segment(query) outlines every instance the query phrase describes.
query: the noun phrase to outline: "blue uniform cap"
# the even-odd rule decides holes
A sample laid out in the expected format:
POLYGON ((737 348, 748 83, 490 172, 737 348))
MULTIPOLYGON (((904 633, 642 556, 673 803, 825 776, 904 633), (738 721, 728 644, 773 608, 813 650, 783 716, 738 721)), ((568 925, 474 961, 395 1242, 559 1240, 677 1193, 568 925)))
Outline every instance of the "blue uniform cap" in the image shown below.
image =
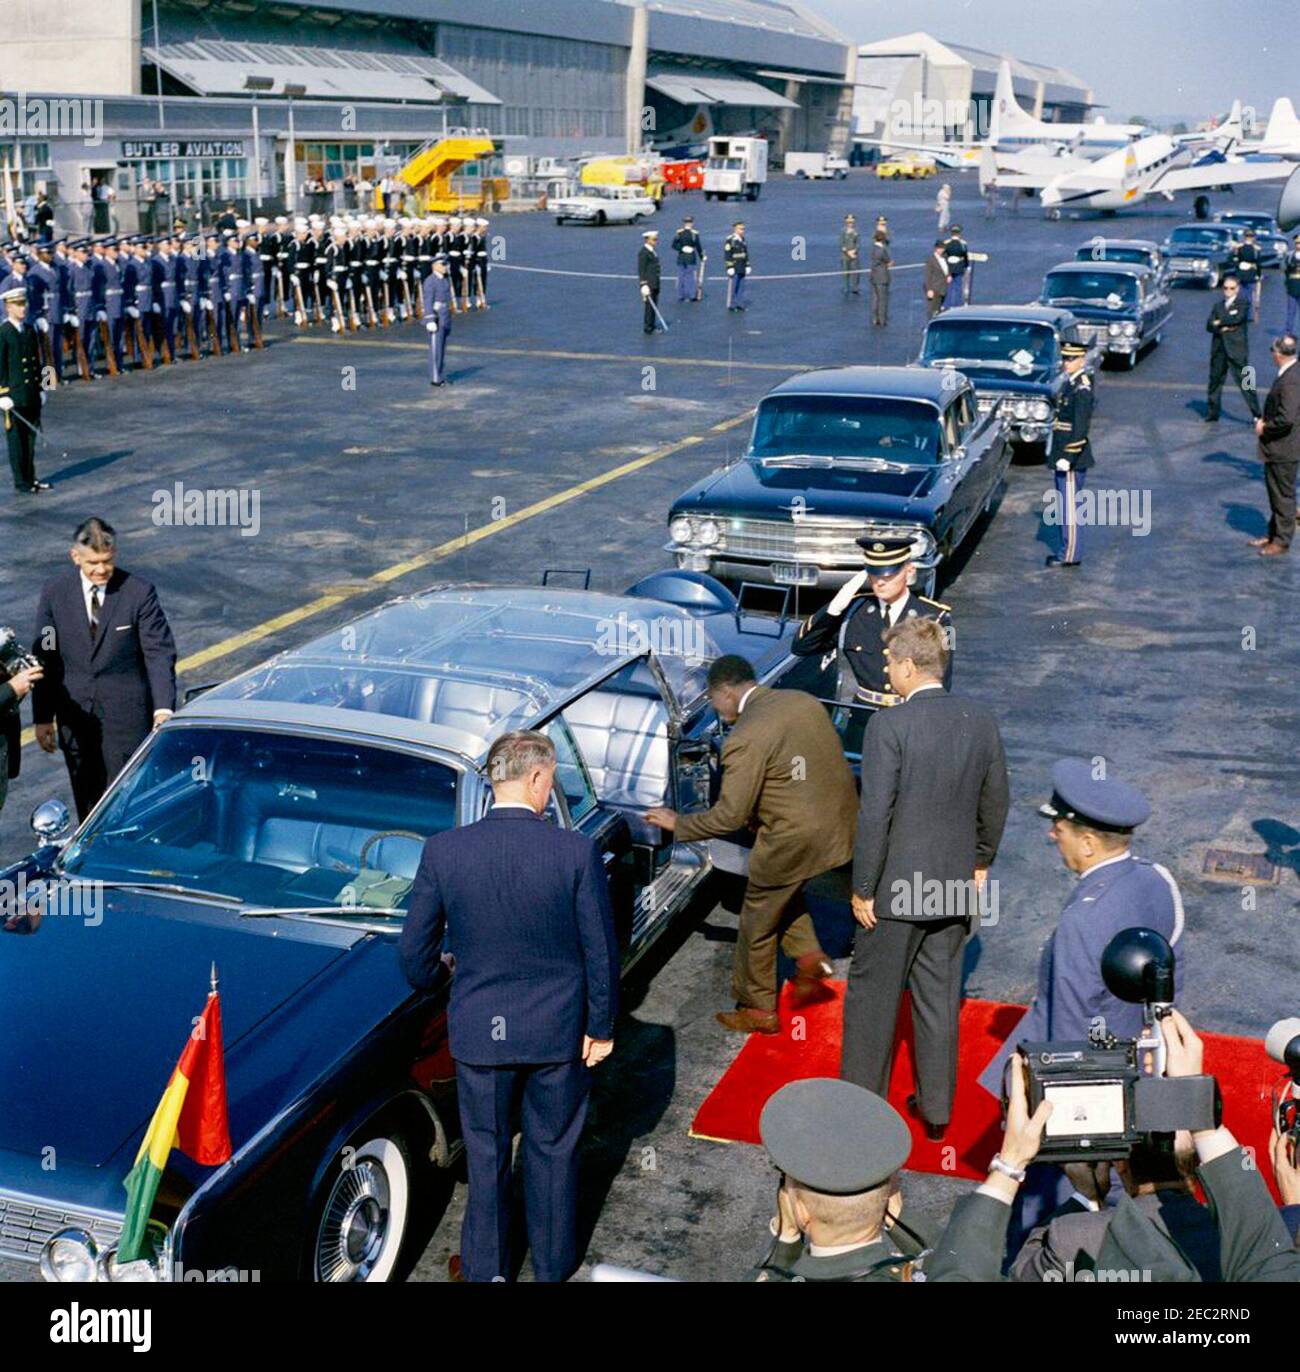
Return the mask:
POLYGON ((434 255, 432 260, 435 262, 449 263, 450 259, 448 254, 440 252, 434 255))
POLYGON ((884 1183, 902 1167, 911 1149, 911 1132, 902 1118, 886 1101, 862 1087, 840 1079, 812 1078, 791 1082, 773 1094, 763 1108, 759 1123, 761 1140, 778 1169, 806 1187, 821 1192, 846 1195, 864 1192, 884 1183))
POLYGON ((1040 813, 1049 818, 1064 818, 1098 830, 1118 832, 1129 832, 1146 821, 1151 813, 1150 802, 1137 788, 1117 780, 1095 778, 1093 764, 1083 759, 1072 758, 1059 760, 1052 768, 1053 794, 1050 801, 1040 807, 1040 813))

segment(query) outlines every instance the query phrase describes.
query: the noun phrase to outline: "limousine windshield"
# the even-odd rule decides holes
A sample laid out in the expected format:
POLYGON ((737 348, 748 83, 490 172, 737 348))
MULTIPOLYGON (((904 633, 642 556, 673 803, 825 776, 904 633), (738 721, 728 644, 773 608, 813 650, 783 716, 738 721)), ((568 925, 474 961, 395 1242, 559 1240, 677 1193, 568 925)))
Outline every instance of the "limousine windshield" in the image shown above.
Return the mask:
POLYGON ((907 465, 930 465, 938 461, 939 423, 936 407, 921 401, 873 396, 788 394, 768 397, 758 408, 749 456, 759 461, 837 458, 907 465))

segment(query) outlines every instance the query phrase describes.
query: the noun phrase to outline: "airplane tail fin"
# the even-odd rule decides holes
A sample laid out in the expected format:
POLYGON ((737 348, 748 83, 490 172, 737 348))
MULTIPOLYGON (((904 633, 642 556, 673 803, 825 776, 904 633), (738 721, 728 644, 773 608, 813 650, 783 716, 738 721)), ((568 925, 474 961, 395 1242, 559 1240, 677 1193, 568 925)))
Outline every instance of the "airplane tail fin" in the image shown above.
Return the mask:
POLYGON ((1224 145, 1224 150, 1228 151, 1235 147, 1242 139, 1244 135, 1242 103, 1239 99, 1234 99, 1230 113, 1227 118, 1215 131, 1217 137, 1224 145))
POLYGON ((996 145, 1000 138, 1018 135, 1038 135, 1051 132, 1050 128, 1024 110, 1019 104, 1014 91, 1010 62, 1004 58, 999 65, 989 130, 989 141, 996 145))
POLYGON ((1300 152, 1300 122, 1291 99, 1287 97, 1280 97, 1275 100, 1263 138, 1264 149, 1286 148, 1300 152))

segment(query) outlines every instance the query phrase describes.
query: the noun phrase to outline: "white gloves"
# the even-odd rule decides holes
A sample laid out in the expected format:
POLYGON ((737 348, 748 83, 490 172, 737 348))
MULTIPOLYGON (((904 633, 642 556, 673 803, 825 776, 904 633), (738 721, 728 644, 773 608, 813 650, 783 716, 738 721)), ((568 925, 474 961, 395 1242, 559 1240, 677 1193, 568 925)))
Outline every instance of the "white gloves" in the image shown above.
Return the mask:
POLYGON ((133 319, 140 319, 140 313, 138 309, 133 306, 126 307, 126 315, 133 319))
POLYGON ((640 291, 643 299, 649 299, 651 294, 651 290, 648 284, 643 283, 640 288, 640 291))
POLYGON ((182 311, 188 314, 192 313, 192 307, 189 301, 181 301, 180 306, 182 311))
POLYGON ((828 604, 827 609, 828 614, 835 616, 842 615, 855 596, 859 593, 866 584, 868 579, 868 572, 864 569, 844 584, 828 604))
POLYGON ((232 300, 232 294, 228 291, 224 293, 224 300, 229 304, 232 300))
POLYGON ((212 300, 208 297, 203 297, 202 302, 204 308, 209 313, 213 312, 214 306, 212 300))
POLYGON ((726 275, 731 276, 735 276, 735 267, 728 267, 726 275))
POLYGON ((9 395, 0 396, 0 411, 8 412, 14 408, 14 401, 9 395))
POLYGON ((158 303, 154 303, 151 308, 153 313, 162 314, 161 305, 158 303))
POLYGON ((96 322, 107 322, 108 318, 105 310, 99 310, 96 314, 96 322))
POLYGON ((1070 463, 1068 459, 1063 457, 1057 459, 1055 463, 1055 470, 1059 472, 1068 472, 1071 468, 1070 463))
POLYGON ((43 318, 38 318, 35 322, 35 329, 41 333, 49 333, 49 323, 47 319, 43 318))
POLYGON ((431 333, 437 333, 439 325, 436 319, 433 319, 426 322, 426 329, 431 333))
POLYGON ((65 314, 64 319, 64 324, 69 327, 75 329, 80 327, 79 317, 74 314, 65 314))

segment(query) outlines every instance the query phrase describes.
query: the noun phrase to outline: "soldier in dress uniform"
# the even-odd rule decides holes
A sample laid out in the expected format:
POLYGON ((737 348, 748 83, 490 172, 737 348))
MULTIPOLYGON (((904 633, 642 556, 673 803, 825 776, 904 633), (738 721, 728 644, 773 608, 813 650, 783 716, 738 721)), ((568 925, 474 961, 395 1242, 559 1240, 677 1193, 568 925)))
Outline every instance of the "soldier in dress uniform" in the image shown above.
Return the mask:
POLYGON ((255 230, 246 235, 239 253, 245 292, 243 315, 245 320, 249 348, 262 346, 260 322, 265 306, 263 291, 264 274, 259 235, 255 230))
MULTIPOLYGON (((1056 927, 1041 950, 1034 1000, 978 1081, 987 1091, 1000 1098, 1005 1064, 1021 1042, 1084 1042, 1095 1025, 1120 1038, 1135 1038, 1143 1028, 1142 1006, 1118 1000, 1107 988, 1101 974, 1102 955, 1111 938, 1128 929, 1149 927, 1175 946, 1183 933, 1184 913, 1179 887, 1168 869, 1130 852, 1134 831, 1149 818, 1152 808, 1140 789, 1100 774, 1094 762, 1078 758, 1060 760, 1052 767, 1052 797, 1038 812, 1053 821, 1048 836, 1077 880, 1056 927)), ((1035 1179, 1022 1193, 1020 1222, 1026 1230, 1041 1222, 1068 1197, 1070 1187, 1058 1169, 1043 1164, 1031 1169, 1035 1179)))
POLYGON ((946 308, 965 304, 969 298, 968 283, 968 273, 970 262, 969 246, 963 238, 960 225, 954 224, 949 228, 944 250, 950 282, 944 304, 946 308))
POLYGON ((1300 233, 1296 233, 1291 249, 1285 256, 1282 267, 1284 284, 1286 292, 1286 316, 1285 333, 1295 337, 1300 324, 1300 233))
POLYGON ((35 471, 35 452, 36 432, 40 427, 44 392, 42 388, 39 347, 35 331, 26 321, 27 291, 20 285, 6 290, 0 298, 5 318, 0 324, 0 404, 15 489, 20 494, 33 494, 49 489, 49 483, 38 481, 35 471))
POLYGON ((860 295, 861 259, 861 236, 856 224, 856 218, 851 212, 845 215, 839 237, 842 265, 844 294, 860 295))
POLYGON ((465 238, 462 228, 462 219, 458 216, 451 216, 448 221, 442 248, 449 260, 449 278, 451 282, 453 312, 459 312, 461 307, 460 303, 464 288, 464 267, 465 238))
POLYGON ((760 1117, 760 1136, 769 1156, 782 1175, 768 1253, 747 1279, 759 1282, 907 1282, 920 1279, 920 1266, 931 1245, 922 1227, 903 1219, 899 1174, 911 1150, 911 1132, 901 1116, 882 1098, 853 1083, 829 1078, 807 1078, 789 1083, 769 1097, 760 1117))
POLYGON ((638 254, 637 269, 640 296, 643 303, 643 330, 647 335, 656 332, 658 317, 657 304, 661 283, 661 265, 657 253, 657 230, 647 230, 642 233, 643 242, 638 254))
POLYGON ((345 229, 340 224, 334 228, 320 258, 324 275, 324 283, 330 317, 331 329, 336 333, 344 330, 351 314, 350 253, 345 229))
POLYGON ((1262 292, 1262 255, 1253 229, 1246 229, 1240 242, 1234 250, 1233 271, 1239 282, 1242 295, 1248 304, 1249 318, 1258 319, 1262 292))
POLYGON ((176 333, 178 347, 188 347, 196 361, 201 353, 205 339, 205 315, 202 304, 204 280, 204 264, 198 240, 188 237, 182 240, 177 259, 177 303, 178 309, 176 333))
POLYGON ((889 238, 887 229, 879 226, 879 220, 870 248, 869 271, 869 281, 871 296, 872 326, 883 327, 888 325, 889 299, 893 259, 889 247, 889 238))
POLYGON ((177 356, 176 341, 176 329, 179 313, 178 260, 173 250, 174 245, 170 238, 163 237, 157 240, 150 261, 152 280, 154 334, 155 342, 165 361, 174 362, 177 356))
POLYGON ((750 271, 749 247, 745 237, 745 224, 738 221, 733 226, 732 233, 724 240, 723 254, 728 280, 727 308, 729 312, 737 312, 745 310, 746 281, 750 271))
POLYGON ((416 313, 416 300, 421 282, 417 274, 420 239, 416 226, 409 220, 401 220, 402 228, 397 240, 400 272, 399 289, 399 298, 402 303, 403 318, 413 317, 416 313))
POLYGON ((1054 510, 1060 531, 1059 547, 1045 559, 1048 567, 1078 566, 1082 559, 1082 526, 1079 520, 1079 499, 1089 470, 1094 464, 1089 435, 1093 405, 1092 381, 1086 369, 1088 348, 1080 342, 1066 341, 1060 346, 1067 382, 1053 426, 1054 439, 1047 449, 1046 460, 1053 469, 1056 497, 1054 510))
POLYGON ((230 338, 227 313, 229 260, 217 234, 213 233, 206 240, 204 291, 203 301, 209 336, 215 352, 230 351, 238 342, 230 338))
POLYGON ((840 699, 877 708, 891 707, 900 701, 890 689, 886 667, 888 652, 881 638, 885 630, 909 617, 922 616, 939 622, 950 648, 944 683, 945 690, 951 686, 953 632, 950 607, 911 591, 915 568, 910 540, 866 537, 856 540, 864 550, 865 569, 846 582, 829 602, 805 621, 790 648, 797 656, 823 655, 826 666, 839 654, 851 669, 852 679, 841 682, 840 699))
POLYGON ((106 326, 108 345, 111 349, 114 366, 120 372, 124 365, 123 340, 125 308, 134 298, 127 295, 128 285, 121 262, 117 239, 104 239, 101 244, 102 250, 96 262, 97 295, 93 331, 102 343, 103 335, 98 326, 102 324, 106 326))
POLYGON ((64 276, 54 265, 54 257, 49 243, 38 244, 29 266, 27 289, 29 301, 29 318, 38 335, 44 365, 50 366, 57 386, 62 380, 63 346, 63 304, 64 276))
POLYGON ((430 385, 440 387, 448 382, 445 366, 445 352, 452 325, 453 305, 449 268, 449 257, 440 252, 433 259, 433 270, 422 286, 422 307, 424 324, 428 333, 430 352, 430 385))
POLYGON ((693 217, 687 214, 673 239, 671 246, 676 255, 677 271, 677 303, 699 300, 699 274, 703 260, 703 248, 701 236, 695 228, 693 217))
POLYGON ((1217 422, 1220 414, 1222 389, 1230 369, 1254 418, 1260 418, 1262 411, 1255 385, 1245 372, 1249 363, 1248 342, 1249 313, 1237 276, 1227 275, 1222 282, 1222 298, 1214 304, 1205 327, 1212 337, 1205 423, 1217 422))
POLYGON ((478 309, 488 309, 487 294, 488 264, 489 256, 488 235, 489 221, 481 217, 476 220, 476 236, 477 240, 476 261, 478 300, 478 309))
POLYGON ((99 276, 84 240, 79 240, 70 247, 71 307, 65 316, 65 322, 70 332, 79 368, 84 364, 87 380, 95 376, 94 363, 97 340, 96 316, 98 311, 99 276))

